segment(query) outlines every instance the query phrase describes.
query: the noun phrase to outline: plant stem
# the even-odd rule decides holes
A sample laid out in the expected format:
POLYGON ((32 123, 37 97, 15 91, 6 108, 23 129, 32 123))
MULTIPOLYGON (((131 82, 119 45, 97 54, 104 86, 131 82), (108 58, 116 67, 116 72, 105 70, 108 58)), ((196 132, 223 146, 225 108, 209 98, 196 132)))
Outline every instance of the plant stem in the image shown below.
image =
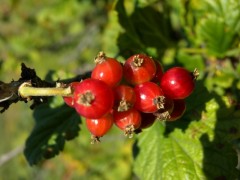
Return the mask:
POLYGON ((32 96, 71 96, 72 94, 72 90, 70 86, 68 87, 32 87, 30 83, 26 83, 26 82, 19 87, 18 91, 19 95, 23 98, 28 98, 32 96))

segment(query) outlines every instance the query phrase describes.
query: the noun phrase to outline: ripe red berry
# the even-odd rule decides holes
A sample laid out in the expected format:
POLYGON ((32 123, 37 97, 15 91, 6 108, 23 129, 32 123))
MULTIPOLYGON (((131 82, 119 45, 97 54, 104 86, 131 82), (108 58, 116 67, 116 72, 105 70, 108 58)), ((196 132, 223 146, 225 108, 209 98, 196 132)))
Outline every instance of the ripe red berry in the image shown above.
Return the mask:
POLYGON ((161 80, 161 81, 160 85, 165 95, 170 98, 175 99, 183 99, 190 95, 194 89, 195 83, 194 81, 196 77, 197 76, 192 74, 192 73, 185 69, 181 67, 174 67, 165 72, 161 80))
POLYGON ((104 116, 98 119, 86 119, 86 125, 88 129, 91 133, 92 135, 91 140, 92 138, 92 144, 96 142, 100 142, 99 138, 103 136, 109 131, 113 124, 113 118, 112 114, 109 113, 104 116))
POLYGON ((163 68, 160 62, 156 60, 154 60, 154 61, 156 65, 156 71, 155 75, 152 80, 152 82, 159 83, 160 82, 162 77, 164 73, 163 68))
MULTIPOLYGON (((74 108, 74 102, 73 95, 71 96, 63 97, 65 103, 69 106, 73 108, 74 108)), ((72 88, 72 89, 74 93, 75 87, 80 83, 78 82, 72 82, 72 84, 71 82, 69 86, 72 88)))
POLYGON ((141 123, 141 117, 140 112, 133 108, 130 109, 130 110, 122 112, 115 111, 113 112, 114 122, 117 127, 124 131, 124 134, 130 138, 133 136, 133 133, 135 129, 139 128, 139 127, 141 123))
POLYGON ((143 131, 141 130, 144 129, 148 128, 153 125, 156 119, 156 116, 152 113, 140 113, 141 115, 141 124, 139 128, 135 130, 135 133, 139 133, 143 131))
POLYGON ((165 97, 164 102, 164 108, 160 109, 153 114, 160 120, 166 120, 170 118, 170 114, 171 114, 174 108, 174 101, 171 99, 167 97, 165 97))
POLYGON ((103 81, 111 87, 113 87, 115 86, 121 81, 123 72, 122 67, 122 65, 116 59, 107 57, 106 58, 105 54, 102 52, 101 51, 95 59, 96 65, 91 74, 91 78, 101 80, 103 81))
POLYGON ((118 111, 126 111, 133 107, 135 103, 136 99, 135 93, 133 88, 129 86, 125 85, 120 85, 113 89, 114 93, 114 109, 116 109, 118 111))
POLYGON ((84 80, 78 84, 75 88, 74 95, 74 105, 77 112, 82 116, 86 118, 93 119, 101 118, 101 117, 109 112, 113 106, 113 101, 114 99, 112 90, 107 84, 102 81, 95 79, 90 78, 84 80))
POLYGON ((167 119, 167 121, 174 121, 182 117, 186 109, 186 105, 184 100, 182 99, 178 99, 180 100, 174 100, 174 108, 171 114, 170 115, 170 119, 167 119))
POLYGON ((165 98, 163 92, 160 87, 156 84, 152 82, 144 82, 144 83, 137 85, 134 87, 134 91, 136 96, 136 101, 134 107, 138 110, 145 113, 153 113, 157 111, 159 109, 163 109, 164 107, 164 100, 165 98))
POLYGON ((140 54, 136 54, 138 55, 134 55, 128 58, 124 64, 123 69, 123 73, 125 80, 131 84, 135 85, 138 84, 149 81, 153 78, 156 72, 156 66, 154 60, 147 56, 148 55, 140 54))

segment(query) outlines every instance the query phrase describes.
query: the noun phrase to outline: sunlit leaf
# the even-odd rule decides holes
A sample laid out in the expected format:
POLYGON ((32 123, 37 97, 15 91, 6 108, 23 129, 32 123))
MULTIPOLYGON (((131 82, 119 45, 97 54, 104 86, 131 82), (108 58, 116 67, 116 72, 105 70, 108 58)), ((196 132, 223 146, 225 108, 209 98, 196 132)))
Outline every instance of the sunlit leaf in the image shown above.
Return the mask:
POLYGON ((199 36, 206 45, 208 49, 209 52, 221 57, 226 53, 231 46, 233 42, 235 35, 235 33, 230 27, 226 26, 226 24, 222 18, 215 15, 209 15, 208 17, 201 20, 198 27, 197 32, 199 36))
POLYGON ((197 106, 191 107, 184 117, 179 120, 188 123, 187 127, 182 123, 175 122, 169 123, 168 122, 164 123, 159 122, 149 129, 140 134, 134 148, 134 157, 135 155, 134 169, 135 173, 142 179, 174 179, 178 180, 187 179, 216 179, 222 177, 222 178, 237 179, 239 171, 235 168, 237 165, 237 159, 236 152, 232 146, 232 141, 240 137, 240 128, 239 113, 236 113, 231 105, 226 98, 215 96, 208 100, 208 98, 204 98, 206 92, 203 91, 202 94, 194 94, 198 97, 195 102, 197 106), (203 101, 198 102, 198 99, 203 99, 203 101), (205 105, 204 109, 200 108, 205 105), (169 132, 169 126, 171 129, 169 132))
POLYGON ((239 33, 240 29, 240 24, 239 20, 240 16, 240 6, 239 1, 235 0, 226 1, 222 0, 215 1, 213 0, 205 0, 209 12, 205 12, 203 16, 199 19, 197 27, 197 34, 207 47, 210 53, 217 56, 222 57, 231 49, 233 45, 239 37, 239 33))

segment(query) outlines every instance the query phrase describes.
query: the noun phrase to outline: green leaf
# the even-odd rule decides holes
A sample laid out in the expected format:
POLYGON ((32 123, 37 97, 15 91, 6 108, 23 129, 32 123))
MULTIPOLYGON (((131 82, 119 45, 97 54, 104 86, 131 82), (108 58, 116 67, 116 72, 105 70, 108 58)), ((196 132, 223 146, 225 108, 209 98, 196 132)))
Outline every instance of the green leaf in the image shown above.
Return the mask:
POLYGON ((195 46, 195 48, 201 47, 202 52, 200 50, 199 52, 195 51, 197 53, 207 52, 207 54, 216 56, 221 58, 225 56, 231 55, 233 56, 239 54, 237 50, 237 45, 239 40, 240 24, 239 17, 240 19, 240 5, 239 0, 206 0, 200 1, 194 0, 186 1, 174 0, 168 2, 172 9, 171 11, 171 16, 173 25, 179 33, 179 29, 183 29, 184 34, 180 33, 188 42, 188 46, 195 46))
POLYGON ((117 41, 119 34, 123 32, 123 30, 118 22, 118 16, 116 11, 110 11, 108 17, 109 18, 108 22, 104 31, 103 38, 103 49, 106 54, 108 54, 108 56, 113 57, 117 54, 119 53, 119 49, 117 45, 117 41))
POLYGON ((219 178, 228 179, 236 179, 239 173, 235 167, 237 166, 237 155, 232 146, 232 141, 240 137, 240 118, 239 111, 235 111, 235 107, 231 105, 226 97, 220 97, 212 94, 208 94, 202 89, 196 92, 190 99, 191 100, 195 99, 195 101, 189 108, 189 103, 187 103, 188 110, 183 118, 175 122, 165 122, 167 123, 158 122, 153 126, 140 134, 138 137, 133 150, 135 159, 134 166, 134 171, 139 178, 143 179, 173 179, 177 180, 188 179, 215 179, 219 178))
POLYGON ((202 179, 204 176, 201 171, 201 167, 198 162, 202 159, 203 154, 201 154, 201 146, 200 142, 192 141, 185 136, 180 130, 176 130, 172 135, 167 138, 163 136, 164 130, 165 129, 164 125, 158 122, 153 127, 142 133, 138 139, 137 144, 135 148, 139 148, 139 152, 137 155, 134 165, 134 169, 137 175, 142 179, 180 179, 178 180, 187 179, 202 179))
POLYGON ((239 20, 240 16, 240 6, 239 1, 235 0, 225 1, 221 0, 213 1, 215 0, 205 1, 208 8, 208 12, 205 12, 201 18, 198 22, 196 31, 198 36, 201 40, 207 47, 210 53, 219 57, 223 57, 225 55, 231 50, 234 43, 237 43, 237 40, 240 36, 236 34, 240 32, 240 24, 239 20))
POLYGON ((239 33, 240 29, 240 24, 239 20, 240 16, 240 2, 237 0, 227 0, 229 1, 221 0, 205 0, 205 2, 208 6, 210 12, 213 12, 217 16, 222 18, 226 24, 226 26, 230 27, 231 28, 233 32, 239 33))
POLYGON ((132 1, 131 3, 123 0, 118 0, 115 6, 115 10, 118 16, 118 21, 124 31, 119 35, 118 40, 118 46, 121 54, 127 57, 135 53, 150 53, 156 51, 156 54, 149 54, 151 55, 161 57, 164 51, 168 47, 173 46, 173 39, 171 35, 172 31, 168 14, 168 8, 164 8, 162 12, 159 10, 164 4, 152 3, 143 7, 140 7, 132 1), (133 7, 135 9, 129 13, 127 6, 133 7), (149 52, 148 52, 148 48, 150 48, 149 52))
POLYGON ((192 71, 196 68, 199 70, 197 71, 203 71, 205 67, 203 59, 203 57, 199 55, 196 55, 188 54, 183 51, 179 51, 176 58, 177 58, 178 62, 180 63, 189 70, 192 71))
POLYGON ((80 129, 79 124, 81 123, 80 118, 76 113, 74 109, 70 108, 65 105, 58 105, 54 101, 47 104, 40 105, 34 112, 34 116, 36 123, 34 128, 27 140, 25 148, 24 153, 30 165, 38 164, 42 159, 48 159, 53 157, 63 150, 66 141, 75 138, 78 134, 80 129))
POLYGON ((229 27, 227 27, 223 19, 222 18, 215 15, 209 15, 209 16, 201 20, 197 28, 197 32, 200 38, 203 42, 205 41, 209 52, 213 54, 221 57, 225 55, 229 48, 230 49, 233 42, 235 36, 235 32, 229 27))
POLYGON ((233 63, 229 59, 225 59, 225 60, 221 62, 221 64, 218 68, 212 67, 213 69, 211 73, 209 73, 209 74, 205 81, 207 82, 205 83, 209 90, 213 90, 221 94, 225 94, 225 90, 228 89, 232 89, 230 90, 234 92, 235 86, 236 88, 235 84, 239 78, 239 74, 237 71, 237 67, 234 67, 233 63))

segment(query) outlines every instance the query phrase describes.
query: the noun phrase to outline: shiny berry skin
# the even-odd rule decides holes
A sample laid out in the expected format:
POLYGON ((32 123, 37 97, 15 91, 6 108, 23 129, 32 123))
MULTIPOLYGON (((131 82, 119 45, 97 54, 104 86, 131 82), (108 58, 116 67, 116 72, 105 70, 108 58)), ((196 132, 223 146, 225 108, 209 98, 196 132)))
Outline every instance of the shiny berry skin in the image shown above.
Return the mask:
MULTIPOLYGON (((69 96, 67 97, 63 97, 65 103, 69 106, 73 108, 74 108, 74 101, 73 96, 69 96)), ((72 88, 72 89, 74 93, 75 87, 80 83, 78 82, 72 82, 72 84, 71 82, 69 86, 72 88)))
POLYGON ((133 107, 135 103, 136 99, 135 93, 133 88, 129 86, 125 85, 120 85, 116 87, 115 87, 113 91, 114 93, 114 109, 121 112, 122 111, 126 111, 133 107))
POLYGON ((171 99, 167 97, 165 97, 164 102, 164 108, 160 109, 153 114, 160 120, 166 120, 170 118, 170 114, 171 114, 174 108, 174 100, 171 99))
POLYGON ((115 111, 113 112, 114 122, 117 127, 124 131, 124 134, 130 138, 134 135, 133 134, 134 130, 140 127, 141 123, 141 117, 140 112, 133 108, 130 109, 130 110, 122 112, 115 111))
POLYGON ((156 71, 156 66, 154 60, 146 55, 142 54, 137 54, 128 58, 124 64, 123 69, 123 74, 126 81, 133 85, 140 84, 144 82, 150 81, 155 75, 156 71))
POLYGON ((99 138, 105 135, 111 128, 113 124, 113 118, 112 114, 109 113, 104 116, 100 118, 96 119, 86 119, 86 125, 89 131, 91 132, 92 136, 92 143, 97 142, 99 142, 99 138))
POLYGON ((170 98, 175 99, 183 99, 189 96, 192 92, 194 90, 195 84, 194 80, 195 78, 193 74, 187 70, 181 67, 173 67, 164 73, 163 77, 162 77, 160 85, 165 95, 170 98))
POLYGON ((134 90, 136 97, 136 101, 134 107, 135 108, 140 111, 146 113, 153 113, 160 109, 164 108, 164 97, 165 99, 163 92, 160 87, 156 84, 152 82, 146 82, 135 86, 134 89, 134 90))
POLYGON ((163 68, 160 62, 156 60, 154 60, 154 61, 156 65, 156 71, 155 75, 151 81, 157 83, 159 83, 160 82, 162 77, 164 73, 163 68))
POLYGON ((139 133, 143 131, 141 130, 148 128, 153 125, 156 119, 156 116, 152 113, 140 113, 141 115, 141 124, 139 128, 135 130, 135 133, 139 133))
POLYGON ((114 98, 112 90, 107 84, 100 80, 89 78, 82 81, 75 87, 74 96, 74 105, 77 112, 82 116, 86 118, 93 119, 95 119, 100 118, 106 114, 112 109, 113 105, 114 98))
POLYGON ((117 85, 121 80, 123 75, 123 69, 121 64, 116 59, 112 58, 106 57, 104 53, 100 52, 96 59, 95 58, 96 65, 92 71, 91 76, 91 78, 101 80, 103 81, 111 87, 113 87, 117 85))
POLYGON ((182 99, 178 99, 180 100, 174 100, 174 108, 171 114, 170 115, 170 119, 166 120, 169 121, 174 121, 182 117, 186 109, 186 104, 184 100, 182 99))

